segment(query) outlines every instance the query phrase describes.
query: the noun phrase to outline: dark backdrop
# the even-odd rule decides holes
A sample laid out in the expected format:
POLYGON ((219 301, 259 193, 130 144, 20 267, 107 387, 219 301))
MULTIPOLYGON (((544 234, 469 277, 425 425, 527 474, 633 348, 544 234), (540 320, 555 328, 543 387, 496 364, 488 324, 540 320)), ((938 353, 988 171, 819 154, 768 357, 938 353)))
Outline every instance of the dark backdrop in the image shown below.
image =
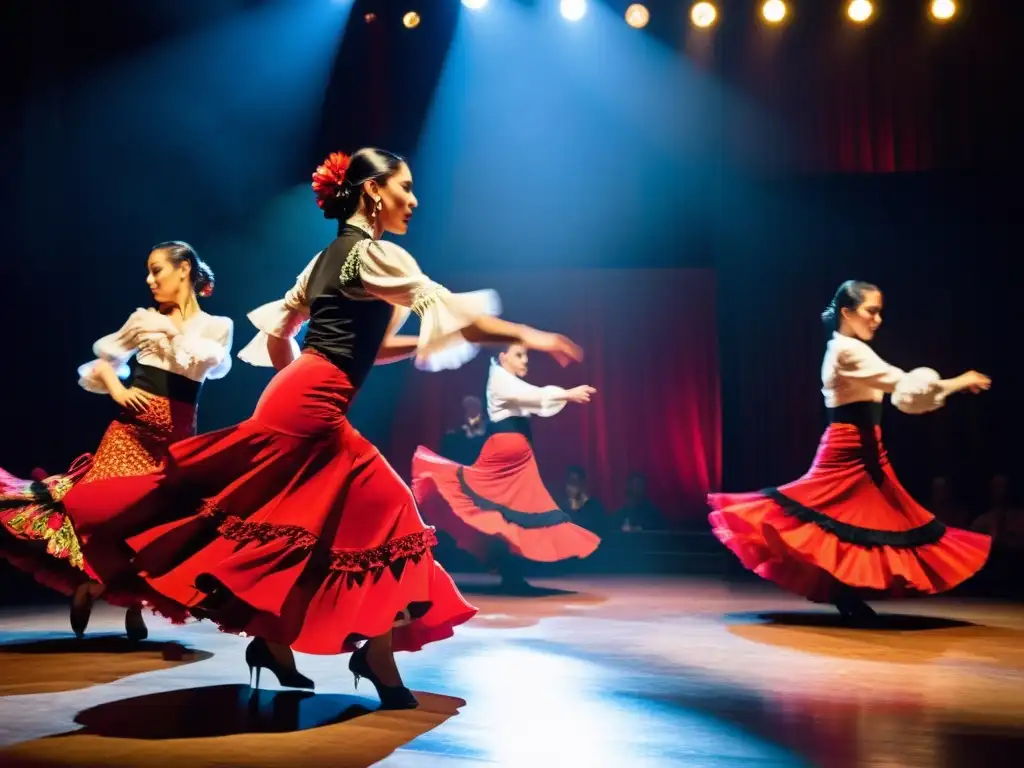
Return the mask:
MULTIPOLYGON (((786 481, 807 466, 823 422, 817 373, 824 341, 816 317, 839 281, 853 277, 878 281, 886 291, 886 324, 877 340, 881 353, 900 366, 930 365, 949 375, 973 366, 992 374, 996 385, 984 398, 956 398, 945 411, 922 419, 887 413, 886 431, 900 472, 916 490, 935 472, 951 473, 963 494, 974 493, 996 468, 1019 476, 1019 282, 1013 278, 1022 208, 1018 60, 1014 52, 1020 3, 970 3, 962 23, 944 31, 928 27, 917 3, 886 3, 884 17, 852 42, 832 3, 801 3, 797 22, 769 46, 753 18, 753 2, 723 2, 723 21, 714 38, 701 40, 660 10, 685 4, 651 2, 657 22, 644 34, 681 62, 678 90, 631 101, 644 83, 625 76, 615 81, 606 59, 588 59, 580 36, 573 64, 600 74, 582 96, 552 76, 529 79, 529 92, 567 121, 590 102, 625 112, 663 102, 668 112, 615 121, 585 114, 557 158, 529 154, 547 141, 543 114, 527 126, 511 158, 488 128, 449 145, 421 137, 462 11, 455 0, 428 15, 415 34, 401 28, 392 4, 220 0, 205 3, 41 0, 12 4, 4 30, 2 75, 10 113, 0 125, 0 279, 5 287, 0 465, 22 474, 39 465, 55 470, 95 445, 114 408, 110 402, 77 389, 74 372, 95 338, 117 327, 146 298, 142 267, 149 244, 169 237, 191 240, 216 268, 220 286, 205 307, 236 319, 239 347, 248 339, 245 311, 282 294, 304 262, 333 235, 310 201, 309 172, 325 151, 374 142, 410 155, 425 205, 406 244, 436 278, 455 284, 469 271, 501 265, 543 285, 551 267, 619 269, 713 269, 716 274, 722 425, 722 485, 735 490, 786 481), (633 133, 664 117, 655 145, 632 140, 633 133), (562 205, 597 199, 605 205, 564 212, 562 205), (362 20, 370 8, 379 14, 374 26, 362 20)), ((397 403, 415 377, 390 366, 377 372, 357 403, 356 425, 390 452, 397 403)), ((214 429, 246 417, 270 374, 240 366, 204 392, 200 428, 214 429)), ((503 114, 499 93, 480 109, 500 115, 530 115, 529 100, 503 114)), ((602 17, 621 26, 620 4, 609 2, 602 17)), ((459 115, 467 132, 480 112, 459 115)))

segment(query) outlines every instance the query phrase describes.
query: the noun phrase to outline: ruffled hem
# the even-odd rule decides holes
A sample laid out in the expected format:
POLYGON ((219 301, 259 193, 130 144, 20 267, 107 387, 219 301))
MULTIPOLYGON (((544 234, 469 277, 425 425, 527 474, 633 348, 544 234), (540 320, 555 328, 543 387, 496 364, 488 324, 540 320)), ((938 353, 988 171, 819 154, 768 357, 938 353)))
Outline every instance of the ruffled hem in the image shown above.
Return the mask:
POLYGON ((709 517, 714 535, 735 554, 746 568, 786 589, 818 602, 832 602, 840 585, 863 591, 876 598, 934 594, 950 590, 974 575, 984 566, 991 548, 990 537, 950 527, 933 543, 910 547, 883 545, 867 546, 846 541, 814 522, 806 522, 786 512, 785 508, 762 493, 743 494, 712 494, 707 498, 713 510, 709 517))
MULTIPOLYGON (((79 485, 65 501, 81 537, 86 558, 106 583, 130 587, 138 581, 185 613, 213 621, 224 630, 285 643, 302 653, 333 654, 354 649, 356 640, 381 634, 394 627, 394 650, 419 650, 424 644, 452 636, 455 627, 476 614, 430 554, 435 532, 422 524, 410 494, 376 450, 344 421, 336 440, 310 439, 267 429, 254 418, 239 425, 176 443, 164 474, 116 478, 79 485)), ((280 376, 305 376, 304 368, 318 370, 320 360, 301 360, 280 376)), ((292 402, 286 391, 280 400, 292 402)))
MULTIPOLYGON (((540 512, 523 512, 515 510, 516 498, 488 499, 473 491, 469 471, 478 476, 482 470, 462 466, 446 459, 421 446, 417 450, 413 460, 412 479, 413 492, 425 517, 451 536, 459 547, 482 560, 487 558, 493 536, 502 539, 514 555, 537 562, 556 562, 572 558, 585 558, 592 554, 600 544, 601 538, 572 522, 550 497, 543 485, 530 483, 530 497, 548 510, 540 512), (510 521, 510 517, 516 518, 521 524, 510 521)), ((512 477, 505 477, 509 487, 517 487, 523 480, 512 477)))
MULTIPOLYGON (((353 651, 358 641, 393 630, 392 644, 396 651, 417 651, 428 643, 453 636, 454 627, 472 618, 477 610, 464 601, 448 575, 434 562, 430 549, 437 541, 432 528, 405 535, 368 549, 330 549, 323 558, 313 555, 319 548, 319 538, 299 526, 248 522, 236 516, 223 516, 208 502, 193 516, 160 531, 161 547, 188 541, 187 549, 199 551, 182 566, 163 574, 140 572, 140 578, 183 612, 214 622, 224 632, 279 641, 302 653, 327 655, 353 651), (245 563, 301 564, 301 576, 290 586, 280 580, 288 574, 267 571, 255 576, 245 563), (288 594, 283 603, 275 603, 272 594, 288 594), (203 536, 195 526, 197 521, 209 531, 203 536)), ((154 539, 149 534, 127 541, 143 562, 154 539)))
POLYGON ((88 581, 90 577, 82 570, 71 565, 66 559, 52 554, 47 550, 45 542, 12 537, 4 529, 0 534, 0 556, 17 569, 31 576, 37 583, 69 597, 79 585, 88 581))

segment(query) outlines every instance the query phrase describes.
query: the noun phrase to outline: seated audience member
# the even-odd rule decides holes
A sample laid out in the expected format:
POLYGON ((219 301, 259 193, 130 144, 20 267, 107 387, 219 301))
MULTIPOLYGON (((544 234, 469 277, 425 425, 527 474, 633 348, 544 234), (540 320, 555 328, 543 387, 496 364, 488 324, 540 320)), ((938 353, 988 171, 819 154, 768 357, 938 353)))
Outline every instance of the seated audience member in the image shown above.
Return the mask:
POLYGON ((606 533, 608 526, 608 522, 605 509, 599 500, 590 496, 587 490, 586 473, 582 466, 573 465, 567 468, 565 484, 565 503, 562 510, 570 514, 574 523, 583 527, 600 536, 606 533))
POLYGON ((614 520, 616 527, 627 532, 633 531, 654 530, 664 527, 662 516, 658 509, 652 504, 647 495, 645 476, 639 472, 632 472, 627 479, 625 504, 616 514, 614 520))
POLYGON ((940 521, 951 526, 965 528, 969 525, 969 516, 965 508, 958 504, 954 497, 949 479, 943 476, 937 476, 932 478, 930 486, 930 495, 927 507, 940 521))
POLYGON ((995 545, 1003 550, 1024 551, 1024 512, 1011 503, 1009 480, 1005 474, 997 474, 991 478, 989 486, 989 498, 988 509, 972 523, 971 530, 986 533, 993 537, 995 545))
POLYGON ((464 465, 472 465, 478 457, 487 438, 487 419, 483 412, 481 401, 478 397, 468 395, 463 398, 462 405, 464 414, 462 424, 444 434, 439 452, 443 457, 464 465))

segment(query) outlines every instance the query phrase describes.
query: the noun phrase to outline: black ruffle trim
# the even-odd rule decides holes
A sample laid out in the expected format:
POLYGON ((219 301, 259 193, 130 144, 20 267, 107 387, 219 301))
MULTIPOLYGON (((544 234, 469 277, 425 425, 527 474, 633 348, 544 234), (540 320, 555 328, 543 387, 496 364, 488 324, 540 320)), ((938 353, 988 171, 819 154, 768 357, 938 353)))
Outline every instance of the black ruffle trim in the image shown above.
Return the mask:
POLYGON ((904 531, 890 531, 871 529, 840 522, 820 512, 805 506, 788 497, 776 488, 766 488, 759 492, 780 506, 787 515, 794 517, 802 522, 813 524, 844 542, 867 548, 887 546, 895 548, 911 549, 936 543, 943 537, 946 531, 946 526, 936 518, 921 526, 904 531))
POLYGON ((550 527, 572 522, 570 516, 561 509, 555 509, 537 513, 528 513, 517 511, 480 496, 472 490, 465 479, 463 468, 456 470, 461 490, 472 502, 476 507, 484 511, 497 511, 508 523, 524 529, 534 529, 550 527))

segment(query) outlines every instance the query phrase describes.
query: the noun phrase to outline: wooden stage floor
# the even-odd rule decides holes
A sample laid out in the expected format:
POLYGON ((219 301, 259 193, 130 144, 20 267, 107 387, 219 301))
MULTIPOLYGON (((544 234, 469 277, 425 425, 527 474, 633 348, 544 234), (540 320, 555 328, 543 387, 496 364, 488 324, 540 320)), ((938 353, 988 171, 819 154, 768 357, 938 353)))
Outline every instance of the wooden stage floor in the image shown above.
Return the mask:
POLYGON ((843 628, 829 609, 812 606, 766 585, 733 586, 691 579, 585 579, 538 582, 556 591, 545 596, 503 597, 469 578, 459 580, 482 613, 451 640, 399 658, 408 685, 419 693, 420 710, 376 713, 372 690, 355 692, 343 657, 299 656, 299 667, 318 682, 316 694, 278 690, 272 675, 264 675, 266 690, 251 696, 242 655, 246 642, 202 623, 175 628, 150 618, 151 640, 135 648, 119 635, 122 613, 99 605, 85 641, 71 638, 64 607, 8 610, 0 616, 0 766, 172 766, 186 768, 253 766, 460 768, 507 766, 584 768, 828 766, 1017 767, 1024 765, 1024 605, 945 598, 884 604, 885 624, 867 631, 843 628))

